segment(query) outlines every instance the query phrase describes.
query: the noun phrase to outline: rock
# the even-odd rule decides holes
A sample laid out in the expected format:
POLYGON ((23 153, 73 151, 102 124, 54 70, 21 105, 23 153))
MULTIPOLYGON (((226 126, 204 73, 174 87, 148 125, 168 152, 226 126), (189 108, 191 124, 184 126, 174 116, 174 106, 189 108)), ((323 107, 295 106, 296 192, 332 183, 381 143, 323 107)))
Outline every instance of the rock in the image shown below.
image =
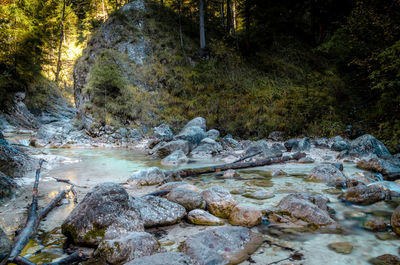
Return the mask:
POLYGON ((338 253, 343 254, 350 254, 352 252, 353 248, 353 247, 350 243, 346 242, 337 242, 333 243, 330 243, 328 246, 328 248, 338 253))
POLYGON ((225 171, 223 175, 224 178, 229 178, 227 179, 236 178, 240 176, 240 175, 236 170, 230 169, 226 171, 225 171))
POLYGON ((322 149, 327 149, 329 148, 328 139, 324 138, 320 138, 313 140, 312 143, 314 146, 314 147, 322 149))
POLYGON ((223 220, 211 214, 206 211, 200 209, 196 209, 189 212, 187 217, 190 223, 192 223, 198 225, 202 225, 213 226, 222 225, 224 224, 223 220))
POLYGON ((0 226, 0 262, 5 258, 6 258, 11 250, 11 242, 8 237, 5 233, 0 226))
POLYGON ((129 185, 134 186, 141 186, 156 185, 161 183, 165 180, 165 176, 164 174, 159 168, 155 167, 151 167, 146 169, 140 170, 136 172, 132 175, 129 177, 127 181, 129 185))
POLYGON ((1 171, 0 174, 0 201, 5 198, 11 197, 11 196, 16 188, 17 188, 17 184, 12 180, 4 174, 1 171))
POLYGON ((190 190, 185 189, 183 188, 177 187, 170 191, 168 195, 166 197, 169 201, 177 203, 183 206, 188 211, 190 211, 194 209, 204 209, 206 205, 206 203, 203 199, 200 193, 190 190))
POLYGON ((161 191, 165 190, 166 191, 170 191, 173 189, 178 187, 197 192, 199 192, 199 190, 196 186, 189 184, 185 182, 168 182, 159 187, 158 188, 157 190, 161 191))
POLYGON ((266 213, 262 211, 251 207, 240 205, 236 205, 233 209, 229 217, 229 223, 236 226, 252 227, 257 225, 261 223, 261 219, 265 214, 266 213))
POLYGON ((190 127, 197 126, 195 127, 199 127, 204 131, 206 131, 206 120, 204 118, 200 117, 197 117, 193 119, 186 124, 183 129, 184 130, 190 127))
POLYGON ((138 197, 131 201, 130 206, 139 213, 142 220, 145 228, 160 226, 171 225, 180 222, 182 218, 186 215, 186 211, 184 207, 176 203, 168 201, 168 200, 163 198, 152 196, 145 196, 143 197, 138 197))
POLYGON ((380 186, 377 185, 367 186, 363 184, 359 184, 359 185, 349 188, 343 195, 344 201, 360 204, 366 205, 375 203, 376 202, 384 200, 388 196, 384 189, 380 186))
POLYGON ((349 147, 348 142, 345 140, 340 136, 336 136, 331 140, 333 140, 333 144, 331 146, 331 150, 340 152, 348 149, 349 147))
POLYGON ((204 138, 195 149, 191 151, 190 155, 194 158, 210 158, 215 155, 222 151, 222 146, 218 143, 215 141, 209 138, 204 138))
POLYGON ((247 156, 252 155, 259 152, 263 152, 259 155, 264 156, 269 156, 274 155, 270 149, 269 148, 266 141, 264 140, 260 140, 256 142, 253 142, 246 148, 245 153, 244 155, 247 156))
POLYGON ((142 257, 151 255, 158 252, 159 248, 159 244, 155 238, 151 234, 144 232, 132 232, 125 234, 118 238, 110 240, 106 240, 102 241, 96 250, 94 256, 104 261, 108 264, 123 264, 126 262, 142 257))
POLYGON ((62 233, 65 235, 77 245, 96 246, 104 239, 114 239, 125 233, 144 230, 143 223, 138 213, 129 206, 130 199, 126 191, 121 185, 113 183, 102 183, 92 188, 86 195, 83 200, 79 203, 62 224, 62 233))
POLYGON ((284 145, 283 145, 279 143, 273 143, 271 147, 272 148, 270 148, 273 153, 279 153, 286 152, 287 150, 284 145))
POLYGON ((162 158, 161 164, 165 166, 172 166, 176 167, 182 164, 183 164, 187 163, 189 159, 187 157, 183 151, 181 150, 177 150, 175 151, 163 159, 162 158))
POLYGON ((323 164, 312 169, 307 177, 307 179, 314 181, 325 182, 328 184, 326 185, 332 185, 336 182, 346 181, 346 177, 344 175, 338 168, 331 164, 323 164))
POLYGON ((287 141, 284 145, 288 151, 294 152, 305 151, 309 151, 311 148, 311 143, 309 138, 305 137, 306 138, 298 139, 292 139, 287 141))
POLYGON ((153 136, 158 139, 162 140, 163 141, 170 141, 173 139, 174 135, 172 131, 168 125, 164 124, 163 124, 159 126, 154 128, 153 136))
POLYGON ((189 152, 189 142, 184 140, 175 140, 167 143, 163 142, 162 142, 155 147, 153 148, 153 152, 152 157, 155 158, 159 158, 161 159, 166 157, 174 152, 178 150, 181 150, 186 156, 189 152))
POLYGON ((218 217, 224 218, 228 218, 233 208, 237 203, 229 192, 223 188, 218 186, 217 186, 206 189, 202 193, 202 195, 207 204, 207 208, 209 212, 218 217))
POLYGON ((263 238, 257 233, 253 232, 247 228, 241 227, 220 227, 218 228, 212 229, 190 236, 181 244, 180 249, 194 260, 200 264, 211 264, 215 265, 238 264, 247 259, 252 253, 256 251, 263 241, 263 238))
POLYGON ((166 252, 164 253, 160 253, 136 259, 132 261, 125 264, 126 265, 167 265, 165 264, 172 265, 193 265, 194 263, 192 259, 190 257, 183 253, 179 252, 166 252))
POLYGON ((215 129, 210 129, 212 130, 207 131, 207 137, 211 139, 216 140, 219 138, 220 134, 220 132, 219 131, 215 129))
POLYGON ((275 195, 270 192, 269 192, 262 190, 258 190, 253 192, 244 194, 243 196, 249 198, 260 200, 268 199, 274 197, 275 195))
POLYGON ((304 157, 300 159, 299 158, 298 163, 306 164, 310 164, 315 162, 315 160, 309 157, 304 157))
POLYGON ((275 131, 271 132, 268 136, 268 139, 275 141, 283 141, 284 139, 284 133, 281 131, 275 131))
POLYGON ((344 167, 342 163, 332 163, 332 165, 339 169, 341 171, 345 170, 344 169, 344 167))
POLYGON ((237 141, 235 139, 231 138, 224 137, 221 142, 222 146, 224 150, 238 150, 242 148, 241 144, 237 141))
POLYGON ((275 213, 279 215, 274 217, 274 214, 268 214, 270 220, 273 221, 277 220, 279 222, 292 223, 296 224, 299 220, 300 226, 310 226, 333 228, 339 227, 335 220, 330 217, 328 210, 329 209, 327 205, 328 199, 325 198, 319 195, 313 195, 302 193, 296 193, 294 194, 290 194, 283 198, 279 203, 276 208, 275 213), (281 216, 282 214, 284 218, 281 216))
POLYGON ((391 217, 391 225, 393 230, 396 234, 400 235, 400 206, 398 206, 394 211, 391 217))
POLYGON ((128 140, 133 141, 137 141, 142 139, 143 138, 139 130, 135 129, 129 129, 127 132, 126 138, 128 138, 128 140))
POLYGON ((358 157, 369 156, 367 155, 374 154, 376 155, 380 158, 390 159, 392 157, 390 153, 383 143, 378 140, 374 137, 368 134, 359 137, 354 140, 350 143, 348 155, 358 157))
POLYGON ((378 158, 372 158, 368 160, 365 159, 361 160, 357 163, 357 167, 363 169, 372 171, 377 172, 382 174, 386 180, 394 180, 400 178, 400 165, 395 164, 387 160, 385 160, 378 158))
POLYGON ((362 227, 365 229, 376 232, 381 232, 386 231, 386 224, 383 220, 379 219, 368 218, 368 219, 363 222, 362 227))
POLYGON ((400 265, 400 258, 394 255, 389 254, 386 254, 370 259, 369 262, 374 265, 400 265))
POLYGON ((197 126, 191 126, 189 127, 185 127, 176 137, 175 135, 175 139, 188 141, 191 147, 198 145, 201 141, 202 140, 207 137, 207 135, 203 129, 201 127, 197 126))

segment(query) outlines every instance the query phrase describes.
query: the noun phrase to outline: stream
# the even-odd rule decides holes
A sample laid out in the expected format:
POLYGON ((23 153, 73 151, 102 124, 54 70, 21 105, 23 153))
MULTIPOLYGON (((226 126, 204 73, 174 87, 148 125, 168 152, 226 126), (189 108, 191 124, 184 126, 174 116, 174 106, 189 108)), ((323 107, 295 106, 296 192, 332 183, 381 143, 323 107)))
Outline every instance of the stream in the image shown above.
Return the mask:
MULTIPOLYGON (((384 254, 399 254, 399 237, 389 232, 371 232, 362 227, 363 221, 371 217, 387 220, 399 202, 397 197, 391 202, 379 202, 369 206, 345 204, 338 199, 338 194, 342 191, 326 186, 325 184, 306 181, 302 178, 314 167, 321 162, 309 164, 292 163, 240 170, 240 179, 223 179, 219 173, 184 179, 184 181, 203 189, 216 185, 222 186, 233 193, 236 200, 240 203, 262 209, 272 208, 286 195, 297 192, 305 192, 324 195, 330 199, 329 206, 335 210, 335 217, 343 229, 341 234, 319 233, 299 233, 295 231, 281 231, 270 229, 267 224, 262 224, 252 229, 263 233, 269 240, 295 249, 304 255, 303 260, 293 264, 369 264, 368 259, 384 254), (339 254, 328 248, 328 244, 336 242, 349 242, 353 247, 351 254, 339 254), (240 193, 265 190, 273 193, 274 197, 263 200, 257 200, 245 197, 240 193), (269 171, 284 170, 288 176, 271 177, 269 171)), ((162 167, 159 161, 154 161, 144 152, 123 148, 70 148, 66 149, 47 149, 43 151, 46 158, 52 160, 42 173, 39 188, 39 205, 43 207, 62 190, 68 186, 64 183, 56 182, 52 177, 69 179, 78 186, 78 201, 81 201, 90 188, 99 183, 110 181, 123 184, 134 171, 153 166, 162 167)), ((46 263, 65 256, 62 249, 65 239, 60 230, 62 222, 74 208, 73 198, 63 199, 63 204, 51 212, 47 218, 40 225, 39 232, 23 251, 22 255, 39 264, 46 263)), ((18 181, 22 188, 17 197, 11 200, 0 207, 0 222, 2 227, 9 236, 23 223, 26 217, 26 206, 30 203, 34 174, 33 172, 18 181)), ((194 226, 184 222, 168 227, 161 228, 164 232, 162 237, 158 238, 162 246, 169 251, 177 250, 179 245, 187 236, 212 227, 194 226)), ((280 248, 264 243, 244 264, 267 264, 287 258, 290 253, 280 248)), ((154 187, 134 188, 124 185, 128 192, 133 196, 142 195, 154 191, 154 187)), ((362 170, 356 168, 353 163, 344 163, 344 175, 362 174, 362 170)), ((195 167, 222 163, 219 161, 194 161, 184 167, 195 167)), ((289 264, 288 260, 274 264, 289 264)))

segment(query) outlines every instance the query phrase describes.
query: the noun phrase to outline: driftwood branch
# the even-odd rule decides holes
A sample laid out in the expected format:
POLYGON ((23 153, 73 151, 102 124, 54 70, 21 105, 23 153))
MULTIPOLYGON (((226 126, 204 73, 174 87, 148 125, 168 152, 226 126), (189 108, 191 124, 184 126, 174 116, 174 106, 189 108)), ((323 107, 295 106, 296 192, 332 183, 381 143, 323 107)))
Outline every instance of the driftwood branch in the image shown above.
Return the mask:
POLYGON ((233 163, 237 163, 242 161, 253 157, 262 153, 263 153, 263 151, 259 151, 259 152, 254 153, 243 157, 233 162, 233 163))
MULTIPOLYGON (((68 265, 75 264, 88 259, 88 256, 84 253, 80 251, 78 251, 56 262, 43 264, 46 265, 68 265)), ((37 264, 32 262, 25 258, 20 256, 18 256, 14 259, 13 263, 17 264, 18 265, 37 265, 37 264)))
POLYGON ((51 177, 57 181, 57 182, 61 182, 66 183, 73 186, 83 188, 90 188, 87 186, 83 186, 77 185, 73 183, 68 179, 64 179, 53 177, 51 177))
POLYGON ((246 168, 259 167, 267 165, 284 163, 291 160, 299 160, 307 155, 304 153, 298 152, 291 155, 279 157, 269 158, 259 160, 252 162, 231 163, 227 164, 206 167, 196 168, 184 169, 180 170, 166 171, 165 174, 167 176, 179 176, 183 178, 193 176, 210 173, 225 171, 231 169, 242 169, 246 168))

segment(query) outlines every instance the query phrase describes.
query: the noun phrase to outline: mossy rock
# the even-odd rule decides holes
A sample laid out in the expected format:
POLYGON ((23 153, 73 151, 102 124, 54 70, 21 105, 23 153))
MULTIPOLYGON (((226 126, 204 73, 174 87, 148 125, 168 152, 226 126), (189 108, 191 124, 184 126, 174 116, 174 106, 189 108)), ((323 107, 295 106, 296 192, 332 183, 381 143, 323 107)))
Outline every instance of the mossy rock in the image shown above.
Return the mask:
POLYGON ((343 254, 349 254, 353 251, 353 247, 350 243, 346 242, 336 242, 334 243, 330 243, 328 246, 328 248, 338 253, 343 254))

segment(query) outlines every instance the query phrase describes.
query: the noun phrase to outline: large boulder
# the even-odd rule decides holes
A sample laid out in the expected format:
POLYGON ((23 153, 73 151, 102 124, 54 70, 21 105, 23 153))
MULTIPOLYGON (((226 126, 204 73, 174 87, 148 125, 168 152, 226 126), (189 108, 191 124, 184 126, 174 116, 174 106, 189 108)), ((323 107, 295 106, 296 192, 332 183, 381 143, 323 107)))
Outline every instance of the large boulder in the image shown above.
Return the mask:
POLYGON ((163 198, 152 196, 145 196, 143 197, 138 197, 131 201, 130 206, 136 211, 140 214, 141 220, 143 220, 144 227, 148 228, 150 227, 170 225, 180 222, 182 218, 186 215, 186 211, 184 207, 176 203, 167 200, 163 198))
POLYGON ((192 126, 188 127, 185 127, 176 137, 175 135, 175 139, 188 141, 191 147, 193 147, 199 144, 201 141, 202 140, 207 137, 205 130, 198 126, 192 126))
POLYGON ((2 229, 0 226, 0 262, 6 257, 7 257, 11 249, 11 243, 8 237, 2 229))
POLYGON ((229 192, 223 188, 218 186, 217 186, 206 189, 202 193, 202 195, 205 200, 207 204, 207 209, 214 215, 218 217, 224 218, 228 218, 232 210, 237 204, 237 203, 229 192))
POLYGON ((335 136, 332 140, 333 142, 331 146, 331 150, 340 152, 348 149, 349 147, 349 145, 347 141, 340 136, 335 136))
POLYGON ((36 160, 24 153, 20 151, 13 146, 8 143, 3 137, 0 141, 0 171, 6 175, 12 178, 23 177, 25 173, 35 168, 36 160))
POLYGON ((325 149, 329 148, 328 139, 324 138, 317 138, 312 141, 312 143, 316 148, 325 149))
POLYGON ((257 225, 261 223, 261 219, 265 214, 266 213, 261 210, 260 210, 247 206, 240 205, 236 205, 233 209, 229 217, 229 223, 236 226, 252 227, 257 225))
POLYGON ((204 118, 200 117, 197 117, 193 119, 186 124, 183 129, 184 130, 190 127, 196 126, 201 128, 204 131, 206 131, 206 120, 204 118))
POLYGON ((213 139, 213 140, 217 140, 219 138, 220 134, 220 132, 219 131, 215 129, 212 129, 206 132, 207 133, 207 137, 213 139))
POLYGON ((162 158, 161 164, 165 166, 169 166, 176 167, 182 164, 187 163, 189 159, 188 158, 182 150, 178 150, 176 151, 175 151, 163 159, 162 158))
POLYGON ((394 211, 391 217, 391 225, 393 230, 396 234, 400 235, 400 206, 398 206, 394 211))
POLYGON ((222 146, 214 140, 210 138, 204 138, 195 149, 192 150, 190 154, 193 158, 210 158, 215 155, 222 151, 222 146))
POLYGON ((274 156, 282 153, 282 151, 275 147, 274 149, 270 149, 268 146, 266 141, 264 140, 258 140, 260 141, 253 142, 246 148, 245 152, 245 156, 247 156, 255 154, 261 152, 261 154, 259 155, 266 157, 274 156))
POLYGON ((0 173, 0 203, 2 199, 9 197, 13 194, 14 189, 17 188, 17 184, 11 179, 7 176, 1 172, 0 173))
POLYGON ((252 253, 256 251, 263 241, 263 238, 258 234, 253 232, 247 228, 241 227, 221 227, 209 230, 190 236, 181 244, 180 249, 194 260, 200 264, 211 264, 215 265, 238 264, 247 259, 252 253))
POLYGON ((159 248, 159 244, 157 240, 150 234, 145 232, 130 232, 119 237, 115 239, 106 240, 102 241, 96 250, 94 254, 95 257, 109 264, 123 264, 129 261, 146 256, 149 256, 153 254, 158 252, 159 248))
POLYGON ((224 137, 221 141, 222 146, 224 150, 238 150, 242 148, 241 144, 236 140, 230 137, 224 137))
POLYGON ((336 182, 342 182, 346 181, 346 178, 344 174, 338 168, 331 164, 322 164, 324 165, 317 166, 312 169, 307 177, 307 179, 314 181, 323 182, 327 183, 328 185, 332 185, 336 182))
POLYGON ((129 185, 136 186, 143 186, 156 185, 161 183, 164 182, 165 178, 163 171, 156 167, 152 167, 146 169, 140 170, 129 177, 127 181, 129 185))
POLYGON ((300 139, 293 139, 289 140, 286 142, 284 144, 287 149, 288 150, 294 152, 305 151, 309 151, 311 148, 311 143, 309 138, 307 137, 300 139))
POLYGON ((364 135, 359 137, 352 141, 349 146, 348 155, 352 156, 359 157, 367 156, 371 154, 374 154, 379 157, 382 158, 388 159, 392 157, 392 156, 388 150, 383 143, 371 135, 367 134, 364 135))
POLYGON ((174 135, 172 131, 168 125, 164 124, 163 124, 159 126, 154 128, 153 136, 158 139, 164 141, 170 141, 173 139, 174 135))
POLYGON ((206 203, 202 197, 200 193, 190 190, 178 187, 170 191, 166 197, 169 201, 177 203, 183 206, 188 211, 190 211, 194 209, 204 209, 206 205, 206 203))
POLYGON ((166 252, 164 253, 160 253, 136 259, 132 261, 125 264, 126 265, 167 265, 165 264, 172 265, 193 265, 194 263, 192 259, 190 257, 183 253, 179 252, 166 252))
POLYGON ((357 167, 363 169, 381 173, 386 180, 394 180, 400 178, 400 165, 387 160, 382 159, 378 158, 372 158, 368 159, 364 159, 360 160, 357 164, 357 167))
POLYGON ((152 157, 162 159, 166 157, 174 152, 178 150, 181 150, 186 156, 189 152, 189 142, 184 140, 174 140, 176 141, 167 142, 169 143, 162 142, 153 148, 152 153, 152 157))
POLYGON ((221 219, 215 216, 204 210, 200 209, 195 209, 189 212, 187 217, 189 222, 198 225, 205 225, 210 226, 223 225, 224 221, 221 219))
POLYGON ((386 199, 389 195, 382 186, 378 185, 374 185, 368 186, 365 185, 360 183, 359 185, 349 188, 343 195, 344 200, 348 202, 366 205, 375 203, 376 202, 381 201, 386 199))
POLYGON ((130 198, 126 191, 121 185, 113 183, 102 183, 92 188, 86 195, 83 200, 79 203, 62 224, 62 232, 77 245, 97 246, 103 239, 114 239, 125 233, 144 230, 143 222, 137 212, 130 207, 130 198))

